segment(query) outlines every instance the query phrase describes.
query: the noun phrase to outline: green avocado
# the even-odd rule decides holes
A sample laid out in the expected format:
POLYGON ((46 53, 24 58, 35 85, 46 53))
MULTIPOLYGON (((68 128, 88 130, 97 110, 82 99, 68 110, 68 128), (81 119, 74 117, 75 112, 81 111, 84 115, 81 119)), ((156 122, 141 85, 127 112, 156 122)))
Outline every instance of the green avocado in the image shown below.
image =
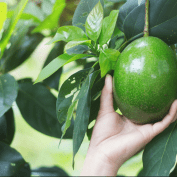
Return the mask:
POLYGON ((114 72, 113 81, 113 92, 116 103, 122 114, 133 122, 140 124, 153 123, 163 119, 168 113, 172 103, 177 97, 177 59, 175 54, 171 48, 164 42, 160 39, 155 37, 143 37, 136 40, 129 44, 120 55, 117 61, 114 72))

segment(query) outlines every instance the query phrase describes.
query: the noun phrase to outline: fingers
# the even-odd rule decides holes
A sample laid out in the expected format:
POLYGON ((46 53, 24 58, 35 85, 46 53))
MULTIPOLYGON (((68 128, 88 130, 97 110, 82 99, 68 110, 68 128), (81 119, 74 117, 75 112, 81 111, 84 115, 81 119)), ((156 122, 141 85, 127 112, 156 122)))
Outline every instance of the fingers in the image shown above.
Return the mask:
POLYGON ((113 103, 112 85, 112 77, 111 75, 107 75, 105 79, 105 84, 102 91, 100 101, 100 107, 99 114, 105 114, 109 113, 114 112, 113 103))
POLYGON ((153 125, 154 135, 155 136, 157 135, 166 129, 169 125, 175 121, 176 121, 177 115, 177 100, 175 100, 172 105, 169 112, 162 121, 158 122, 153 125))

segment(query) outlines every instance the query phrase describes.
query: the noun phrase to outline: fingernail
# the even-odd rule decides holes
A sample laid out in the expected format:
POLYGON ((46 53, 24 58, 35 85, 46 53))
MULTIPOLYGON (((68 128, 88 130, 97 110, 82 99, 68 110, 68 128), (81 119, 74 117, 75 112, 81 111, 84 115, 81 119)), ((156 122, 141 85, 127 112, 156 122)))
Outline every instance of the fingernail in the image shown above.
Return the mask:
POLYGON ((109 79, 106 79, 112 76, 108 74, 106 76, 105 82, 105 86, 109 81, 109 79))
POLYGON ((105 83, 106 87, 110 90, 112 89, 111 83, 111 79, 108 79, 112 77, 112 76, 108 74, 106 75, 106 79, 105 83))
POLYGON ((111 77, 111 75, 109 74, 107 74, 106 77, 111 77))

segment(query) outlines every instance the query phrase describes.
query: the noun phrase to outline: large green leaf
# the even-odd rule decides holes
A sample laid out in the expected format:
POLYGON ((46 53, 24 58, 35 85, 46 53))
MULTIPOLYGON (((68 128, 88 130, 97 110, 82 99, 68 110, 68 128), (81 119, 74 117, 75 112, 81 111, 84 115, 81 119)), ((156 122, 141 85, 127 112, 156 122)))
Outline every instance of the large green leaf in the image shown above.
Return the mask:
POLYGON ((106 49, 100 52, 99 61, 100 66, 101 70, 101 77, 105 76, 110 70, 114 70, 114 68, 116 64, 118 57, 120 54, 120 52, 114 49, 106 49))
POLYGON ((69 110, 68 108, 67 113, 67 117, 65 122, 63 126, 62 127, 62 136, 60 140, 60 144, 61 142, 61 141, 66 132, 69 127, 70 127, 73 114, 73 113, 78 102, 78 100, 74 100, 76 101, 70 102, 69 110))
POLYGON ((167 128, 167 129, 152 140, 145 148, 143 155, 143 170, 141 173, 142 176, 169 176, 170 172, 170 171, 174 166, 176 161, 177 147, 177 124, 176 122, 172 124, 167 128))
POLYGON ((138 0, 132 0, 134 1, 130 0, 126 0, 128 1, 119 9, 119 14, 117 22, 117 25, 120 30, 123 31, 123 25, 124 21, 131 11, 137 7, 138 5, 138 0))
POLYGON ((85 26, 86 32, 89 38, 96 42, 101 32, 102 25, 104 13, 103 15, 103 8, 100 2, 101 1, 99 1, 92 10, 89 14, 86 20, 85 26))
POLYGON ((1 117, 0 118, 0 141, 1 141, 9 145, 10 145, 13 139, 15 132, 15 126, 14 117, 12 109, 10 109, 1 117))
POLYGON ((2 142, 0 142, 0 176, 30 176, 31 172, 29 164, 24 160, 20 153, 6 144, 2 142))
POLYGON ((86 77, 88 76, 89 72, 90 69, 86 69, 79 71, 70 76, 62 85, 59 91, 59 94, 57 100, 56 106, 57 116, 60 123, 61 123, 66 120, 67 116, 67 112, 69 108, 72 103, 72 100, 75 93, 80 90, 82 84, 86 77))
POLYGON ((0 2, 0 18, 1 16, 0 23, 0 32, 2 30, 3 26, 4 23, 7 17, 7 4, 4 2, 0 2))
MULTIPOLYGON (((150 36, 154 36, 159 38, 166 42, 169 46, 170 45, 177 43, 177 33, 174 31, 177 31, 177 22, 176 24, 177 18, 177 10, 176 12, 177 5, 176 0, 169 0, 171 1, 162 0, 158 1, 150 0, 150 23, 149 30, 150 36)), ((126 38, 126 39, 130 41, 143 36, 143 33, 145 21, 144 22, 145 16, 145 0, 143 0, 140 6, 139 4, 139 7, 137 2, 137 7, 133 9, 130 13, 120 20, 118 28, 119 27, 121 30, 120 26, 124 27, 122 29, 125 34, 126 38)), ((132 1, 129 1, 125 4, 128 4, 132 1)), ((124 10, 124 4, 121 8, 124 10)), ((121 14, 121 9, 120 12, 121 14)), ((119 17, 118 20, 119 22, 119 17)))
POLYGON ((66 53, 70 55, 75 54, 83 54, 85 52, 89 50, 88 46, 84 45, 80 45, 73 47, 67 50, 66 49, 66 53))
POLYGON ((0 61, 0 71, 4 73, 8 72, 14 69, 20 65, 29 58, 29 57, 37 47, 44 37, 44 36, 38 33, 39 34, 29 35, 27 34, 30 26, 30 22, 29 25, 26 22, 28 21, 20 20, 18 24, 18 28, 16 30, 16 36, 15 34, 13 35, 12 36, 10 40, 11 44, 10 48, 6 49, 2 58, 0 61), (26 23, 26 25, 22 25, 25 23, 26 23))
POLYGON ((28 1, 29 0, 24 0, 22 1, 21 1, 14 12, 14 14, 11 19, 9 28, 8 29, 5 35, 1 41, 0 42, 0 58, 1 58, 7 45, 14 30, 17 23, 21 16, 26 5, 28 1))
POLYGON ((32 170, 31 175, 34 176, 68 176, 68 175, 65 171, 60 168, 56 166, 52 167, 42 167, 35 169, 32 170))
POLYGON ((82 38, 86 40, 88 39, 86 35, 83 30, 77 27, 73 26, 62 26, 64 27, 60 27, 52 40, 47 43, 49 44, 54 43, 60 41, 70 42, 71 41, 82 38))
POLYGON ((64 49, 64 53, 65 52, 70 49, 76 46, 81 45, 85 45, 87 46, 91 45, 91 40, 78 39, 78 40, 71 41, 66 44, 64 49))
MULTIPOLYGON (((71 99, 72 103, 70 103, 70 106, 68 110, 67 111, 67 117, 65 123, 62 128, 62 133, 63 131, 62 137, 65 135, 66 131, 69 127, 71 123, 72 115, 75 108, 81 98, 84 97, 85 93, 86 94, 85 86, 84 86, 86 83, 86 81, 88 80, 87 78, 83 85, 79 91, 79 92, 73 102, 73 99, 72 96, 67 99, 69 99, 72 98, 72 99, 71 99)), ((96 78, 99 72, 98 70, 96 73, 95 71, 95 76, 94 80, 96 78)), ((93 72, 91 71, 95 69, 91 68, 89 71, 88 75, 91 73, 89 72, 93 72)), ((86 86, 87 88, 88 86, 88 85, 86 86)), ((92 87, 92 85, 89 86, 92 87)), ((88 76, 87 77, 88 79, 88 76)))
POLYGON ((103 0, 91 0, 93 1, 87 0, 81 0, 75 11, 72 22, 73 25, 78 27, 82 29, 84 32, 85 30, 85 23, 87 18, 89 14, 98 2, 100 1, 103 7, 104 7, 104 2, 103 0))
POLYGON ((59 56, 53 60, 44 68, 43 68, 35 82, 36 83, 42 81, 50 76, 59 69, 63 66, 71 62, 81 58, 89 56, 90 55, 83 54, 79 54, 75 55, 77 54, 70 55, 66 54, 63 54, 59 56))
POLYGON ((114 31, 117 20, 118 15, 119 11, 117 10, 113 10, 108 17, 104 18, 103 23, 102 29, 101 32, 99 39, 99 44, 102 45, 106 44, 111 38, 114 31))
MULTIPOLYGON (((64 49, 64 43, 62 42, 58 42, 60 43, 56 43, 54 47, 51 51, 47 58, 45 63, 44 64, 43 69, 46 66, 54 59, 58 56, 62 54, 64 49)), ((62 71, 62 68, 61 68, 53 74, 51 76, 44 80, 44 83, 50 87, 55 89, 58 90, 59 82, 62 71)))
POLYGON ((91 89, 95 80, 99 73, 99 71, 96 71, 92 72, 93 67, 90 71, 91 73, 87 77, 81 88, 81 89, 77 97, 79 99, 77 107, 75 123, 74 122, 73 140, 73 166, 74 164, 74 158, 80 147, 85 135, 88 126, 90 113, 91 101, 91 89))
MULTIPOLYGON (((44 85, 40 84, 33 85, 33 83, 28 79, 23 80, 19 81, 19 91, 18 96, 16 101, 21 113, 23 117, 29 125, 38 131, 49 136, 60 138, 62 134, 61 130, 61 126, 58 120, 57 119, 55 105, 56 107, 56 99, 52 94, 44 85)), ((65 138, 72 138, 73 130, 73 123, 68 130, 66 134, 65 138)))
POLYGON ((7 111, 11 108, 12 104, 16 99, 18 91, 18 85, 16 81, 13 76, 12 76, 9 74, 5 74, 0 76, 0 117, 7 111))
POLYGON ((62 12, 65 7, 65 2, 60 0, 56 0, 54 5, 52 13, 48 16, 46 17, 44 21, 40 23, 40 25, 35 28, 32 32, 32 33, 41 32, 44 30, 48 29, 53 30, 57 29, 58 27, 58 23, 60 16, 62 12))

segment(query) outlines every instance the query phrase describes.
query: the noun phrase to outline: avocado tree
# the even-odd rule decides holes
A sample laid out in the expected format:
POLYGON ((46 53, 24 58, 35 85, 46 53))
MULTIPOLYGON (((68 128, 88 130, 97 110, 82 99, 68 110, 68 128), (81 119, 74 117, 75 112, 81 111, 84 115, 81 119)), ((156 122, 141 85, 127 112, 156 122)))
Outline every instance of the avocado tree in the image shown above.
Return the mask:
MULTIPOLYGON (((0 49, 0 98, 1 102, 0 111, 0 125, 2 128, 0 131, 0 160, 2 165, 0 167, 0 175, 9 175, 13 176, 18 175, 41 175, 53 173, 57 175, 67 175, 60 169, 55 167, 51 168, 30 169, 30 166, 16 150, 10 147, 15 132, 14 119, 12 109, 12 104, 15 100, 23 117, 29 125, 41 133, 54 137, 62 139, 73 139, 73 168, 74 166, 74 157, 78 152, 85 135, 85 133, 90 140, 94 124, 90 129, 89 125, 95 121, 99 110, 101 92, 103 88, 106 74, 114 75, 115 66, 121 55, 128 45, 139 38, 143 37, 145 21, 145 0, 111 0, 107 1, 99 0, 86 0, 74 1, 74 3, 57 0, 54 3, 52 0, 34 1, 30 1, 26 0, 19 3, 15 9, 7 12, 6 3, 0 3, 0 11, 3 15, 2 21, 0 21, 1 34, 0 49), (35 82, 28 78, 16 81, 8 72, 20 65, 28 58, 44 37, 52 37, 48 44, 56 43, 35 82), (63 66, 74 61, 83 66, 83 69, 75 73, 65 80, 59 90, 58 87, 63 66), (51 93, 51 87, 59 91, 57 100, 51 93), (36 8, 32 12, 30 8, 36 8), (91 58, 93 62, 87 62, 91 58), (70 12, 76 8, 75 12, 70 12), (67 17, 66 21, 62 20, 67 17)), ((175 176, 176 171, 175 167, 176 161, 177 147, 176 143, 177 132, 176 121, 148 144, 143 153, 143 168, 138 176, 175 176)), ((175 0, 166 1, 162 0, 157 1, 150 0, 149 17, 149 36, 153 36, 158 38, 166 43, 176 55, 177 31, 177 27, 176 23, 177 17, 177 5, 175 0)), ((119 107, 114 99, 114 109, 120 113, 119 107)))

